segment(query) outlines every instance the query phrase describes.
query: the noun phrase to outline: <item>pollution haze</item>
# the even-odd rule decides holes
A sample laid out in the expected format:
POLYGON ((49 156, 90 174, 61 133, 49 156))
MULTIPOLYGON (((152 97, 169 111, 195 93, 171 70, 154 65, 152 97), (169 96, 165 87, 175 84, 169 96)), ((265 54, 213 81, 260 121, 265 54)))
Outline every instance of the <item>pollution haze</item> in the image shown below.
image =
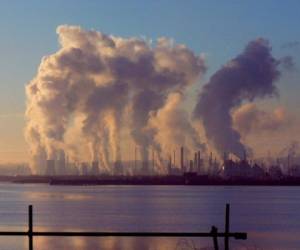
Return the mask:
MULTIPOLYGON (((226 3, 213 3, 192 1, 188 4, 177 2, 170 6, 165 0, 160 3, 116 2, 115 7, 107 2, 97 3, 86 3, 79 1, 77 5, 55 2, 45 4, 35 3, 3 3, 2 14, 3 26, 8 33, 0 43, 3 50, 1 85, 0 136, 0 163, 27 163, 34 173, 45 173, 46 160, 65 158, 74 163, 97 162, 109 173, 113 162, 132 161, 136 158, 146 167, 155 156, 155 165, 157 173, 165 173, 170 156, 179 155, 180 147, 185 147, 187 158, 192 158, 195 150, 208 157, 211 151, 220 160, 225 152, 241 159, 245 152, 254 159, 271 154, 281 154, 285 148, 300 140, 298 130, 300 120, 297 108, 299 104, 297 93, 299 89, 299 42, 300 34, 289 29, 298 21, 297 9, 299 4, 292 1, 288 4, 264 3, 258 11, 255 3, 230 1, 226 3), (266 19, 263 9, 268 7, 273 10, 266 19), (68 15, 64 11, 67 8, 71 11, 68 15), (11 19, 4 13, 12 13, 11 19), (160 20, 154 17, 156 12, 160 20), (28 28, 35 26, 35 30, 28 28)), ((179 156, 175 160, 179 166, 179 156)))

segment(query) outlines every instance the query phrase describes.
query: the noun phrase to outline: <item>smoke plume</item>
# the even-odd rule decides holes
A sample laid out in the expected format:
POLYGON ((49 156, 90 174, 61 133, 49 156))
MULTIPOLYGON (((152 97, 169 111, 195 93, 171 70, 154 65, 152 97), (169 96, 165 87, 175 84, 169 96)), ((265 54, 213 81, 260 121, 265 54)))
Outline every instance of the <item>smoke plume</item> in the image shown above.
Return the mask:
POLYGON ((278 68, 280 62, 271 55, 271 48, 267 40, 259 38, 249 43, 241 54, 230 61, 214 74, 212 76, 199 95, 198 101, 194 111, 194 118, 202 121, 204 126, 206 135, 209 140, 221 155, 226 151, 231 153, 241 158, 246 148, 241 142, 241 136, 238 131, 233 128, 233 121, 231 113, 233 109, 238 107, 245 101, 252 101, 258 98, 263 98, 278 94, 274 83, 278 78, 280 74, 278 68))
POLYGON ((183 145, 188 152, 194 152, 195 149, 201 149, 203 153, 206 149, 204 144, 202 143, 196 130, 193 126, 187 113, 184 109, 180 106, 182 102, 184 97, 181 93, 177 92, 169 95, 164 106, 158 110, 158 112, 151 114, 149 125, 149 127, 155 131, 155 135, 154 139, 156 143, 162 147, 162 151, 167 153, 168 155, 171 154, 177 145, 183 145))
POLYGON ((180 92, 184 94, 187 87, 196 82, 205 71, 204 58, 196 55, 184 45, 179 45, 165 38, 160 38, 153 46, 150 42, 137 38, 124 38, 108 35, 95 31, 87 31, 78 27, 65 25, 57 27, 57 33, 59 37, 60 49, 55 53, 43 58, 36 75, 26 87, 27 101, 26 117, 27 115, 26 139, 30 147, 31 159, 31 164, 37 172, 41 171, 39 167, 46 159, 56 158, 59 151, 64 150, 72 161, 99 160, 109 169, 109 162, 120 161, 122 141, 120 130, 128 124, 124 124, 124 115, 130 122, 129 128, 133 140, 139 147, 142 158, 146 161, 148 157, 148 150, 151 145, 160 151, 161 146, 154 140, 153 131, 148 129, 150 114, 154 115, 168 103, 168 97, 174 93, 180 92), (72 137, 72 131, 76 131, 75 135, 81 138, 77 140, 72 137), (86 148, 90 149, 88 156, 84 153, 86 148))
POLYGON ((244 136, 245 136, 251 133, 257 134, 264 133, 268 133, 277 132, 281 129, 284 129, 288 127, 290 123, 289 124, 290 119, 286 111, 283 107, 279 107, 275 108, 272 112, 267 112, 258 108, 254 103, 249 103, 243 105, 233 112, 233 123, 235 128, 244 136))

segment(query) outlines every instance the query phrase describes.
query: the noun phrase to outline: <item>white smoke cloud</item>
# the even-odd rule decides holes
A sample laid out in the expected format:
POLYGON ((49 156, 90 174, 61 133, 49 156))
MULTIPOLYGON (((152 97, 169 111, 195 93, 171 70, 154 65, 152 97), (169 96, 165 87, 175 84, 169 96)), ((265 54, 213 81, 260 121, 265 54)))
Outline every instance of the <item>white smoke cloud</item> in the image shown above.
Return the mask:
POLYGON ((178 145, 183 145, 188 152, 193 152, 196 150, 200 150, 205 151, 206 147, 201 141, 199 136, 196 130, 190 121, 190 118, 188 114, 181 106, 184 96, 180 92, 175 92, 170 94, 166 100, 165 105, 161 108, 155 113, 151 114, 149 125, 149 128, 154 130, 154 139, 155 141, 167 155, 172 154, 173 150, 177 148, 178 150, 178 145))
POLYGON ((128 124, 124 124, 124 113, 129 116, 131 134, 133 139, 140 149, 143 160, 147 160, 149 146, 156 146, 157 151, 161 148, 153 139, 152 134, 147 130, 150 114, 154 114, 164 106, 169 95, 179 91, 183 93, 187 87, 196 82, 205 71, 204 58, 196 55, 184 45, 178 45, 165 38, 158 39, 155 47, 143 39, 135 38, 124 38, 106 35, 96 31, 87 31, 75 26, 64 25, 57 28, 61 48, 56 53, 44 57, 33 80, 26 86, 27 102, 27 108, 26 112, 27 122, 25 136, 30 148, 32 165, 37 171, 42 164, 40 159, 54 158, 61 149, 65 150, 68 155, 75 161, 83 160, 86 148, 90 147, 89 160, 98 159, 107 167, 111 161, 116 161, 120 159, 122 141, 120 130, 128 124), (81 139, 72 139, 72 132, 81 139), (129 109, 129 113, 124 112, 129 109))
POLYGON ((283 107, 279 107, 275 108, 272 112, 267 112, 258 108, 256 104, 252 103, 248 103, 241 106, 233 112, 233 122, 234 126, 243 136, 247 136, 249 134, 255 134, 257 135, 263 133, 270 133, 277 132, 283 129, 287 129, 290 124, 291 119, 287 113, 287 112, 283 107))

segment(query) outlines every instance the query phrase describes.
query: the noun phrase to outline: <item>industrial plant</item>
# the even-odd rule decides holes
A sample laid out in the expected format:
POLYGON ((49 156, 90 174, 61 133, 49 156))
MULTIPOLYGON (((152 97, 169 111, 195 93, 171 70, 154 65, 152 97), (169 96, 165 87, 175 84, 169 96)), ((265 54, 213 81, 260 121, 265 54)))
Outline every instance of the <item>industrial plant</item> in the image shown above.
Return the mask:
POLYGON ((225 152, 222 159, 210 153, 208 154, 197 149, 194 153, 189 152, 182 146, 172 152, 167 159, 160 161, 155 158, 154 151, 152 154, 152 159, 147 161, 138 160, 136 154, 133 161, 121 161, 109 162, 110 170, 100 164, 101 161, 97 160, 90 162, 75 162, 69 161, 67 155, 61 150, 55 159, 48 159, 45 163, 45 172, 37 176, 58 177, 91 177, 104 178, 112 177, 115 179, 129 177, 161 177, 174 177, 197 178, 202 180, 254 180, 258 181, 269 180, 280 180, 286 178, 300 178, 300 167, 297 156, 286 155, 288 157, 275 159, 271 158, 260 159, 256 160, 248 159, 245 151, 243 158, 239 159, 225 152))

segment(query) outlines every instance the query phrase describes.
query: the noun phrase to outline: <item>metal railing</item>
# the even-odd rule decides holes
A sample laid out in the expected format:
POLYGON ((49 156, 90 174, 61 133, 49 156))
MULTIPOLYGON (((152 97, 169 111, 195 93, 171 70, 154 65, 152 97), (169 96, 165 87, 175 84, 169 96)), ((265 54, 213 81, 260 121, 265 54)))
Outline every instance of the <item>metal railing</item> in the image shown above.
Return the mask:
POLYGON ((87 232, 65 231, 62 232, 56 231, 47 232, 43 231, 33 231, 33 206, 29 204, 28 211, 28 231, 0 231, 0 236, 28 236, 28 249, 33 250, 33 237, 43 237, 52 236, 59 237, 173 237, 175 238, 184 237, 188 238, 193 237, 207 237, 212 238, 214 247, 215 250, 219 250, 218 238, 224 238, 224 249, 229 250, 229 239, 232 238, 240 240, 247 240, 247 233, 243 232, 230 232, 230 208, 229 204, 226 204, 225 221, 225 232, 219 232, 217 227, 213 226, 212 227, 210 232, 186 232, 182 233, 178 232, 87 232))

